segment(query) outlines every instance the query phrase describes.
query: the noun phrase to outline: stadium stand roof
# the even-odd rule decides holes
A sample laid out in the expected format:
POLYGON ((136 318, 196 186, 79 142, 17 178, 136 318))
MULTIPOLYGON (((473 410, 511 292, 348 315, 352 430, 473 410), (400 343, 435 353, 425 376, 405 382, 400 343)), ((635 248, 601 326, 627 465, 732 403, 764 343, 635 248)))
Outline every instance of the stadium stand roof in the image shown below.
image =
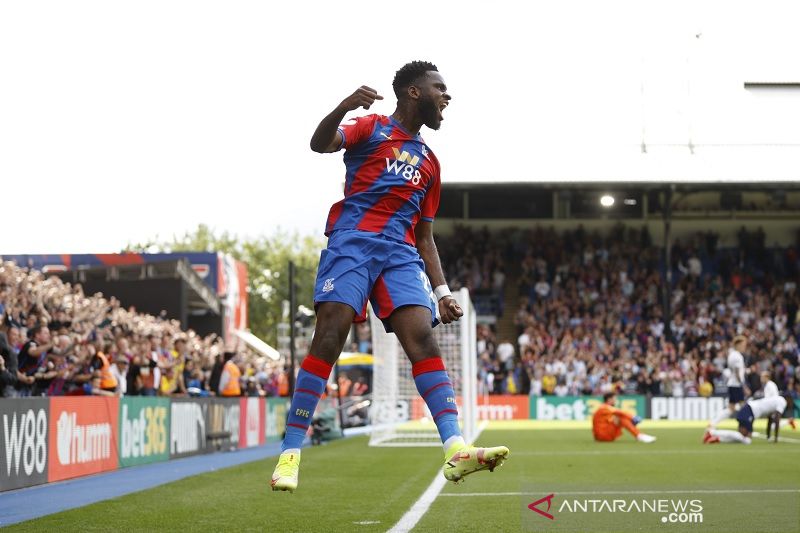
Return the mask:
POLYGON ((120 265, 89 267, 80 267, 75 270, 56 273, 62 280, 68 282, 85 284, 92 281, 141 281, 163 279, 179 279, 185 282, 187 289, 187 302, 190 312, 194 310, 207 310, 217 314, 221 312, 219 299, 192 268, 187 260, 182 260, 133 265, 120 265))

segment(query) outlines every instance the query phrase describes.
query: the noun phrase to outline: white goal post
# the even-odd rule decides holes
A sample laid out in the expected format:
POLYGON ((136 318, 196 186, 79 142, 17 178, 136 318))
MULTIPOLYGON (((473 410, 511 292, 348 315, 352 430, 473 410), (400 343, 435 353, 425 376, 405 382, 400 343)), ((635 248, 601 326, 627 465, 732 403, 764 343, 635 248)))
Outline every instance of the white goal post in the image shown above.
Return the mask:
MULTIPOLYGON (((372 429, 369 446, 442 446, 436 427, 424 402, 419 395, 412 376, 411 365, 395 334, 386 333, 382 323, 370 309, 370 320, 374 358, 372 400, 370 411, 372 429)), ((444 362, 455 391, 463 436, 469 444, 477 437, 477 367, 476 314, 467 289, 463 288, 453 295, 464 311, 464 316, 458 321, 447 325, 441 324, 434 328, 434 334, 439 344, 444 362)))

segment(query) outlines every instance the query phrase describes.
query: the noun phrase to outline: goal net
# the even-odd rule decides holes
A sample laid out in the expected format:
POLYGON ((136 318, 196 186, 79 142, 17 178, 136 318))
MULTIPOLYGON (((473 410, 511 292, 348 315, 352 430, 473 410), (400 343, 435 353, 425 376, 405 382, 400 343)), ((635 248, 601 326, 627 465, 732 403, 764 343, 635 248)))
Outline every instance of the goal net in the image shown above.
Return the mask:
MULTIPOLYGON (((373 400, 369 411, 373 428, 369 444, 373 446, 440 446, 441 442, 430 412, 418 393, 412 376, 411 365, 395 334, 386 333, 380 320, 370 311, 370 322, 372 334, 374 362, 373 371, 373 400)), ((434 328, 434 334, 439 344, 444 362, 455 391, 463 436, 468 443, 473 441, 477 434, 477 374, 476 315, 467 289, 463 288, 453 295, 463 310, 465 315, 458 321, 447 325, 441 324, 434 328)))

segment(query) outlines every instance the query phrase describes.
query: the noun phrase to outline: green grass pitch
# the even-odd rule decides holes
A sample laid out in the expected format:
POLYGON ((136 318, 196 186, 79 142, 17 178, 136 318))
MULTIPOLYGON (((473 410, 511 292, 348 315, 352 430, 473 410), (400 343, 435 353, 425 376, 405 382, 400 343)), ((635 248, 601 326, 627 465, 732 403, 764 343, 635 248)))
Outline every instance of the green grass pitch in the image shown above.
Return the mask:
MULTIPOLYGON (((800 531, 800 432, 784 431, 789 440, 776 444, 756 438, 752 445, 701 445, 702 425, 644 422, 644 429, 659 438, 655 444, 640 444, 627 434, 615 443, 594 443, 586 423, 541 423, 526 421, 491 423, 477 441, 483 445, 507 444, 512 452, 507 464, 493 473, 476 473, 460 485, 447 484, 414 529, 415 532, 565 531, 660 531, 779 532, 800 531), (574 512, 561 508, 567 500, 621 500, 624 509, 634 500, 700 500, 702 507, 702 523, 663 523, 661 513, 624 511, 574 512), (528 504, 552 493, 552 521, 528 509, 528 504)), ((178 531, 373 532, 389 530, 424 492, 438 473, 442 458, 439 448, 369 448, 363 436, 304 450, 298 493, 271 493, 268 483, 275 458, 185 479, 161 487, 12 526, 7 531, 178 531)), ((546 511, 546 503, 536 507, 546 511)))

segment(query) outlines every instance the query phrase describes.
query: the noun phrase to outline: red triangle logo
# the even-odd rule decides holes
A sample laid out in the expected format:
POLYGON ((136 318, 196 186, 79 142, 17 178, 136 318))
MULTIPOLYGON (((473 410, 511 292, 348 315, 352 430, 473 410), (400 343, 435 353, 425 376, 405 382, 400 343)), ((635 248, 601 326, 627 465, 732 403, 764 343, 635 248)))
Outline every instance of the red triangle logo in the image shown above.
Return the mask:
POLYGON ((554 495, 555 494, 550 494, 528 505, 529 509, 551 520, 554 520, 554 516, 549 513, 554 495), (547 503, 547 510, 543 511, 536 507, 546 501, 547 503))

